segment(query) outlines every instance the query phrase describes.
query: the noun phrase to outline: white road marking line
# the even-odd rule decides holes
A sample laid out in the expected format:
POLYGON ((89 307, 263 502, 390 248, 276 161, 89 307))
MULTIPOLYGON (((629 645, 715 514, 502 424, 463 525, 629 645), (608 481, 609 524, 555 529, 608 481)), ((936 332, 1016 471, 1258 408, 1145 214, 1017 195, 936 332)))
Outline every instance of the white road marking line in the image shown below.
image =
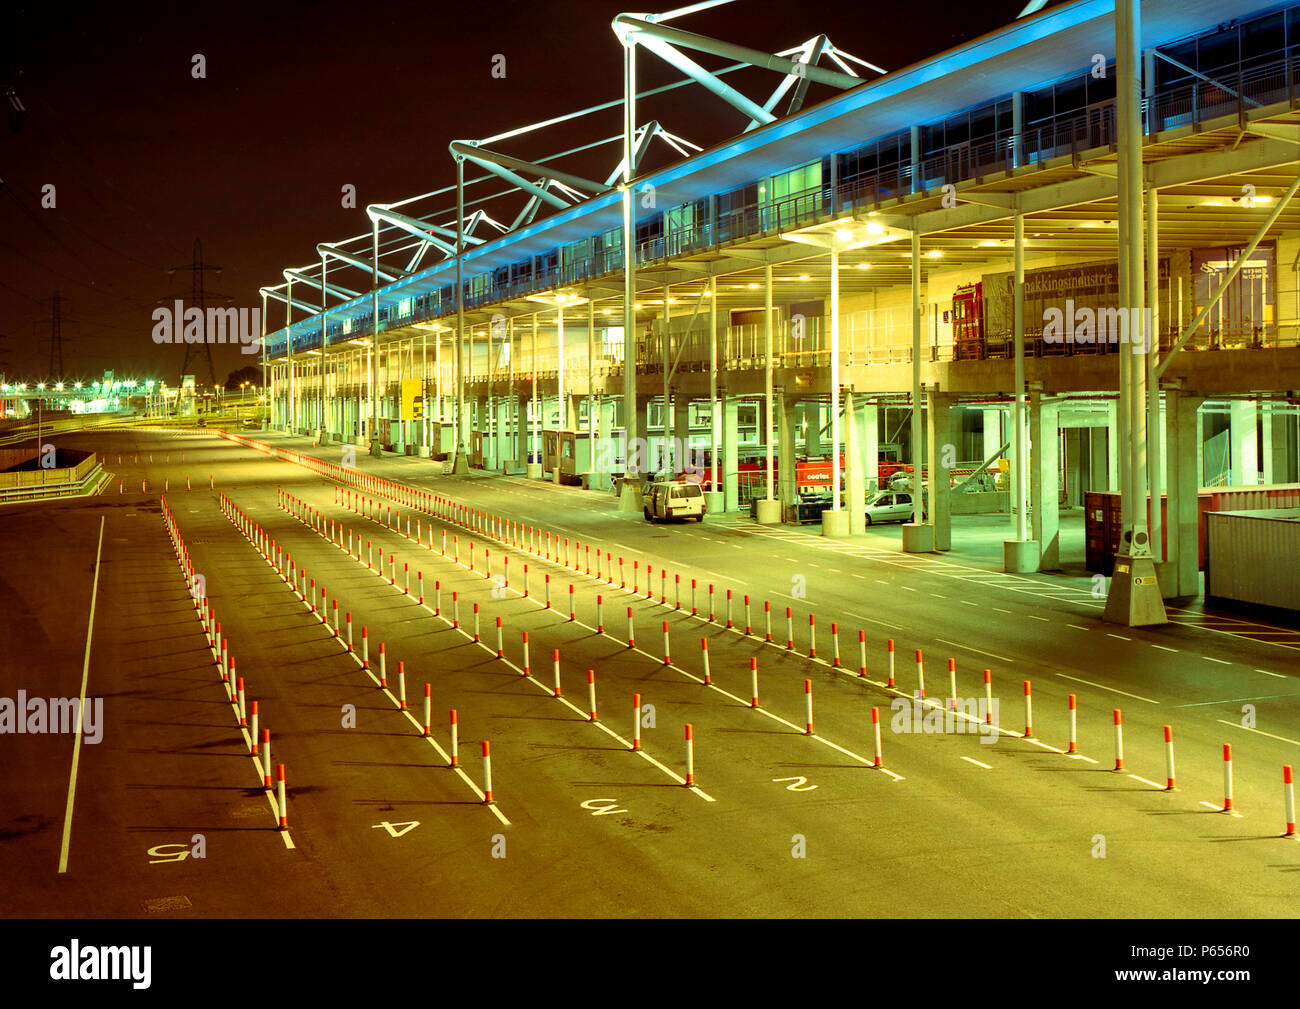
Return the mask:
POLYGON ((1010 662, 1011 660, 1005 657, 989 652, 956 642, 945 639, 935 639, 942 643, 946 643, 958 648, 978 654, 985 655, 1003 662, 1010 662))
POLYGON ((1202 658, 1207 660, 1221 664, 1228 665, 1233 664, 1225 660, 1218 659, 1213 657, 1203 655, 1202 658))
POLYGON ((1278 678, 1288 678, 1281 674, 1280 674, 1260 669, 1255 669, 1254 671, 1267 675, 1272 676, 1278 678))
POLYGON ((986 764, 967 756, 962 756, 961 759, 970 763, 985 769, 992 769, 991 765, 986 764))
POLYGON ((1065 753, 1061 749, 1046 743, 1034 737, 1028 737, 1025 741, 1056 753, 1065 753))
POLYGON ((1066 754, 1072 759, 1083 760, 1096 765, 1099 761, 1081 754, 1075 753, 1077 754, 1066 754))
POLYGON ((1176 653, 1180 650, 1177 649, 1159 645, 1157 644, 1152 644, 1152 647, 1170 652, 1176 653))
POLYGON ((1056 673, 1057 676, 1098 688, 1149 703, 1159 705, 1161 702, 1100 684, 1089 681, 1062 673, 1056 673))
POLYGON ((1177 708, 1187 707, 1210 706, 1221 704, 1230 704, 1238 702, 1282 698, 1296 696, 1300 696, 1294 693, 1289 693, 1278 695, 1256 695, 1222 699, 1205 702, 1192 702, 1170 706, 1177 708))
POLYGON ((1043 617, 1032 614, 1027 615, 1030 619, 1034 619, 1046 622, 1048 622, 1048 618, 1043 617))
POLYGON ((1113 638, 1126 641, 1132 641, 1132 639, 1128 637, 1108 632, 1106 636, 1113 638))
POLYGON ((1218 721, 1222 724, 1238 728, 1281 741, 1295 745, 1300 746, 1300 740, 1296 740, 1271 734, 1257 729, 1247 727, 1239 723, 1220 719, 1218 721))
POLYGON ((996 607, 991 608, 996 612, 1006 614, 1010 614, 1012 611, 996 607))
POLYGON ((70 843, 70 834, 83 729, 84 710, 97 597, 98 582, 106 517, 101 515, 101 520, 91 598, 83 666, 83 674, 80 689, 78 713, 74 739, 74 749, 67 798, 58 872, 63 874, 67 869, 70 843))
POLYGON ((965 605, 974 606, 978 606, 978 603, 963 599, 959 601, 965 605))
MULTIPOLYGON (((1225 812, 1221 806, 1215 803, 1201 800, 1199 804, 1217 812, 1225 812)), ((1241 814, 1235 811, 1230 811, 1230 815, 1234 818, 1242 818, 1241 814)))
POLYGON ((1155 782, 1150 780, 1129 772, 1128 777, 1151 786, 1162 791, 1166 791, 1167 789, 1155 782))
POLYGON ((1085 631, 1089 630, 1089 628, 1081 626, 1082 625, 1067 624, 1068 627, 1085 631))

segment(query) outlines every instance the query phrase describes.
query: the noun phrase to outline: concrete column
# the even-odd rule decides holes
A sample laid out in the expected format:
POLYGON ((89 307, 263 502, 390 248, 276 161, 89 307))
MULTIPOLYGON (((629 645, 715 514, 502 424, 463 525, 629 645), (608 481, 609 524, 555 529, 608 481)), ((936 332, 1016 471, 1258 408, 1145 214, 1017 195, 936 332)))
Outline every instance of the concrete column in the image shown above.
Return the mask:
POLYGON ((933 546, 936 551, 951 550, 950 495, 949 469, 944 463, 947 447, 953 444, 951 433, 951 395, 929 390, 927 394, 928 441, 927 449, 929 478, 927 482, 928 498, 928 523, 934 527, 933 546))
POLYGON ((767 525, 781 522, 781 506, 774 493, 775 466, 774 459, 774 405, 776 397, 774 382, 774 336, 772 286, 773 277, 771 263, 765 263, 765 313, 764 317, 765 375, 764 432, 766 459, 765 479, 766 483, 766 496, 757 508, 757 520, 767 525))
POLYGON ((723 488, 725 510, 732 511, 739 509, 738 452, 739 433, 738 428, 738 413, 739 401, 736 397, 727 395, 727 389, 719 388, 719 409, 721 416, 721 464, 720 475, 723 488))
POLYGON ((986 408, 981 411, 983 436, 981 460, 990 458, 1004 443, 1004 438, 1002 432, 1002 410, 995 408, 986 408))
POLYGON ((821 440, 822 406, 819 400, 805 400, 802 405, 801 412, 803 424, 803 435, 805 447, 805 452, 809 458, 820 457, 824 452, 824 447, 821 440))
POLYGON ((684 471, 692 462, 693 458, 690 452, 690 428, 689 424, 690 408, 690 400, 679 393, 674 398, 672 402, 673 414, 673 437, 679 447, 680 455, 674 462, 680 471, 684 471))
POLYGON ((1263 416, 1263 463, 1265 484, 1289 483, 1296 482, 1297 475, 1296 414, 1283 412, 1285 404, 1275 400, 1270 402, 1263 416))
POLYGON ((861 438, 860 442, 863 473, 864 492, 880 490, 879 471, 879 406, 874 402, 869 401, 862 407, 860 421, 861 438))
POLYGON ((1107 403, 1107 425, 1105 431, 1106 468, 1107 476, 1107 486, 1110 491, 1120 491, 1119 452, 1119 436, 1118 402, 1110 399, 1107 403))
MULTIPOLYGON (((862 446, 863 438, 863 420, 855 406, 854 397, 851 389, 844 392, 844 445, 847 524, 848 534, 859 534, 865 532, 865 493, 866 483, 864 479, 865 457, 862 446)), ((874 413, 874 405, 870 409, 874 413)))
POLYGON ((1086 473, 1085 487, 1089 491, 1100 491, 1113 489, 1109 481, 1109 473, 1107 463, 1107 431, 1105 427, 1091 426, 1086 429, 1086 460, 1081 460, 1081 467, 1086 473))
POLYGON ((1258 428, 1259 409, 1255 401, 1232 400, 1229 405, 1231 481, 1235 485, 1254 485, 1258 483, 1259 475, 1258 428))
POLYGON ((1199 407, 1205 399, 1172 389, 1166 391, 1166 408, 1168 416, 1167 464, 1169 477, 1166 530, 1169 561, 1158 569, 1162 594, 1166 598, 1199 595, 1199 533, 1198 494, 1200 485, 1199 442, 1202 436, 1199 421, 1199 407))
POLYGON ((528 395, 517 393, 513 396, 514 419, 512 432, 514 440, 514 456, 517 467, 526 472, 528 453, 528 433, 527 408, 529 400, 528 395))
POLYGON ((777 494, 782 510, 782 518, 777 521, 783 521, 786 507, 794 503, 796 496, 795 438, 794 425, 797 400, 792 396, 787 396, 782 389, 778 388, 774 397, 774 426, 777 432, 776 452, 777 450, 778 480, 777 494))
POLYGON ((1030 397, 1030 505, 1032 512, 1031 538, 1040 546, 1038 570, 1059 570, 1059 404, 1035 391, 1030 397))

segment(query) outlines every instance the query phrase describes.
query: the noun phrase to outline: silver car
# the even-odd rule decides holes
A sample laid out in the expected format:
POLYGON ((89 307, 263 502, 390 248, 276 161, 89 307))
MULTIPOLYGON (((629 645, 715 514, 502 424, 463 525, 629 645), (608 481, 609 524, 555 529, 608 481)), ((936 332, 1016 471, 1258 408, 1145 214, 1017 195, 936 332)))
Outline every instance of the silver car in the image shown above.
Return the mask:
POLYGON ((914 504, 912 494, 908 492, 882 491, 874 494, 865 502, 866 525, 887 522, 911 522, 914 512, 914 504))

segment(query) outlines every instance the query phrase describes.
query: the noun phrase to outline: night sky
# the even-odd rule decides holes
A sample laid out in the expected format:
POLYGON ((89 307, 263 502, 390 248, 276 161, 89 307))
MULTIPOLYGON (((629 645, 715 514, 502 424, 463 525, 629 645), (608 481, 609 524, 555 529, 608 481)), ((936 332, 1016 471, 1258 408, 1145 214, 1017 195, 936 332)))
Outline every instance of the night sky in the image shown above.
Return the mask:
MULTIPOLYGON (((175 381, 185 348, 154 345, 150 314, 160 301, 190 300, 194 239, 201 238, 205 263, 209 304, 259 307, 258 287, 282 282, 281 269, 319 263, 314 245, 366 232, 365 204, 398 200, 455 182, 447 141, 478 138, 620 96, 621 54, 609 21, 627 6, 619 3, 384 3, 20 4, 0 11, 0 93, 11 87, 27 111, 18 114, 0 98, 0 330, 0 372, 31 381, 49 377, 51 298, 57 289, 62 299, 64 376, 95 380, 103 370, 175 381), (355 185, 357 210, 341 207, 343 185, 355 185), (193 55, 206 58, 206 79, 192 77, 193 55), (40 206, 45 185, 55 186, 55 208, 40 206), (505 56, 506 78, 491 76, 495 55, 505 56)), ((825 31, 839 48, 893 71, 1005 24, 1018 14, 1024 0, 972 3, 804 3, 737 0, 732 4, 679 19, 673 26, 773 52, 825 31)), ((648 109, 672 131, 706 147, 743 128, 741 115, 693 85, 648 109)), ((619 132, 617 111, 498 146, 504 152, 532 158, 619 132)), ((760 104, 780 78, 770 72, 748 71, 727 78, 760 104)), ((640 88, 677 80, 677 72, 645 53, 638 58, 640 88)), ((611 148, 561 166, 604 179, 618 157, 611 148)), ((217 379, 251 362, 234 348, 214 347, 217 379)), ((283 307, 271 303, 267 331, 282 325, 283 307)), ((723 64, 704 54, 691 54, 710 69, 723 64)), ((832 93, 814 84, 809 103, 832 93)), ((518 203, 493 214, 510 222, 518 203)), ((357 288, 362 275, 355 273, 342 282, 357 288)))

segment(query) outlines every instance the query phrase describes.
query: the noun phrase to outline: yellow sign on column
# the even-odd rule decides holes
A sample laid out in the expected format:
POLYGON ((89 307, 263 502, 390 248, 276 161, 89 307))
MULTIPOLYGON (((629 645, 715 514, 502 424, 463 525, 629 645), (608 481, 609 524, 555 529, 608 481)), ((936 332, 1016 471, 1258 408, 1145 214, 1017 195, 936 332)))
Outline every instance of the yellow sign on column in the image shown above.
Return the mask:
POLYGON ((402 406, 401 419, 405 421, 419 420, 424 418, 424 399, 421 379, 402 379, 402 406))

